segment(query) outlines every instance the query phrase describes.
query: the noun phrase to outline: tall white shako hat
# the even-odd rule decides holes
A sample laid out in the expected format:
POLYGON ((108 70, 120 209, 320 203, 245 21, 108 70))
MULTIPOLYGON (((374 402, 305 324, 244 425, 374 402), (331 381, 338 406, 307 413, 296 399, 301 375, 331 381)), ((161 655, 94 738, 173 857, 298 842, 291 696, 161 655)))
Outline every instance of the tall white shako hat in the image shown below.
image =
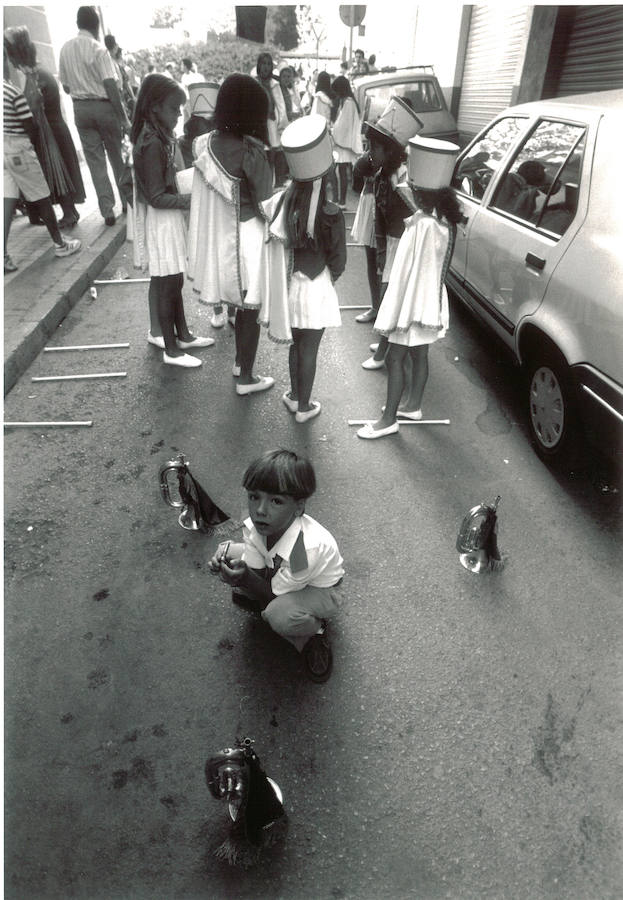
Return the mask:
POLYGON ((332 147, 325 117, 318 114, 310 114, 293 121, 283 131, 281 137, 281 145, 286 157, 292 178, 298 181, 312 181, 321 177, 328 171, 333 163, 332 147))
POLYGON ((408 141, 408 178, 413 186, 428 190, 436 190, 450 185, 455 163, 460 150, 459 146, 447 141, 417 136, 408 141))
POLYGON ((409 105, 401 98, 397 96, 392 96, 385 109, 376 122, 365 122, 365 125, 392 139, 402 147, 405 147, 408 141, 423 129, 424 124, 409 105))
POLYGON ((219 88, 218 83, 204 82, 200 82, 188 85, 190 115, 194 115, 201 116, 207 119, 212 119, 214 115, 216 100, 219 88))

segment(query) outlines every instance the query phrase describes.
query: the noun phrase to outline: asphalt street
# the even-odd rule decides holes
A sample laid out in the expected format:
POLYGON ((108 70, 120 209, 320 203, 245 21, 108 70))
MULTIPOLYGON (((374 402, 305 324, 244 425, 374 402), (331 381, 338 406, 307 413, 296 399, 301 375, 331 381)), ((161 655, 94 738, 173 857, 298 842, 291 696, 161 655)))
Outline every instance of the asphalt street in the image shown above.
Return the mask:
MULTIPOLYGON (((232 377, 233 333, 227 325, 195 371, 163 366, 160 351, 147 344, 147 284, 100 286, 96 299, 86 293, 50 341, 53 346, 129 342, 129 348, 40 354, 6 398, 5 421, 94 420, 91 428, 5 430, 5 896, 14 900, 148 900, 246 898, 250 900, 616 900, 623 884, 620 495, 607 467, 595 456, 579 470, 553 472, 539 461, 528 442, 520 383, 504 351, 454 305, 450 333, 431 350, 431 374, 423 405, 427 418, 450 418, 450 426, 407 426, 398 435, 371 442, 359 440, 347 419, 377 417, 385 395, 385 373, 360 368, 374 331, 345 309, 342 328, 324 334, 314 395, 324 405, 320 417, 299 426, 280 401, 287 383, 287 349, 262 337, 255 372, 277 377, 271 392, 237 398, 232 377), (241 473, 253 456, 280 445, 309 454, 319 482, 307 510, 336 536, 346 563, 345 604, 332 629, 335 669, 325 686, 308 681, 296 651, 230 602, 227 589, 206 568, 218 539, 182 530, 159 494, 159 467, 182 450, 208 494, 234 518, 244 513, 241 473), (249 871, 229 867, 213 856, 226 828, 227 810, 209 796, 203 774, 205 759, 238 737, 251 736, 267 772, 282 788, 290 825, 286 838, 249 871), (455 546, 458 528, 468 508, 499 495, 499 542, 507 563, 501 573, 477 576, 461 568, 455 546), (32 382, 32 376, 125 372, 125 377, 86 381, 32 382)), ((343 305, 364 303, 367 293, 363 251, 353 248, 338 290, 343 305)), ((185 289, 188 317, 197 333, 209 333, 208 314, 185 289)), ((102 277, 131 262, 127 244, 102 277)))

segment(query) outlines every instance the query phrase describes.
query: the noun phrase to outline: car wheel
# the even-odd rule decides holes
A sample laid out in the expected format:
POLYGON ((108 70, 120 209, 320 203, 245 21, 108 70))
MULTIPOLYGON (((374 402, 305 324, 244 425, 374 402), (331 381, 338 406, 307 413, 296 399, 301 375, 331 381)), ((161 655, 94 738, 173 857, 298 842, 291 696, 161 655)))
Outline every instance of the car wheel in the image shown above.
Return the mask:
POLYGON ((528 409, 530 430, 537 454, 545 461, 552 462, 570 459, 577 445, 578 431, 578 420, 572 382, 567 366, 562 358, 552 352, 540 357, 533 357, 528 367, 528 409))

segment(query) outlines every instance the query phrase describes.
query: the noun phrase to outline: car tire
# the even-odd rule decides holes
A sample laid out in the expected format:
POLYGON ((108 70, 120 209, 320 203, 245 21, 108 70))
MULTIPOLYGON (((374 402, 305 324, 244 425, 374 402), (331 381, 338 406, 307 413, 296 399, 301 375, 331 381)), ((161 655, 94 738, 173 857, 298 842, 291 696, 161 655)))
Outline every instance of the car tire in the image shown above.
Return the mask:
POLYGON ((539 354, 534 354, 530 359, 527 366, 528 421, 532 440, 536 451, 540 458, 548 463, 574 462, 577 456, 580 440, 580 431, 577 408, 572 378, 568 367, 563 357, 553 350, 546 350, 539 354))

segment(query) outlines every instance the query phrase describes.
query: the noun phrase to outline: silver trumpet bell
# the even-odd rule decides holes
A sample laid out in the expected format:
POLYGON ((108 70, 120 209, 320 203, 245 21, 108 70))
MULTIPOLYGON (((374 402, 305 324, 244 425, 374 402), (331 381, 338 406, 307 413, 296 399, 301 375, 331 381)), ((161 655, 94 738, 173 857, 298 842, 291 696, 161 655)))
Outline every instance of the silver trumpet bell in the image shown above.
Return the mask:
POLYGON ((218 507, 206 491, 190 472, 189 464, 184 454, 180 453, 175 459, 170 460, 161 467, 159 481, 162 496, 167 505, 181 510, 178 519, 180 526, 186 530, 202 532, 209 535, 226 534, 241 527, 242 523, 232 520, 228 514, 218 507))
POLYGON ((165 502, 171 507, 181 509, 178 521, 182 528, 192 531, 199 531, 200 527, 197 518, 196 506, 189 499, 182 496, 183 488, 183 480, 189 473, 188 465, 184 454, 180 453, 176 458, 169 461, 161 467, 159 477, 161 494, 165 502))
POLYGON ((456 546, 462 566, 473 573, 479 574, 488 570, 498 570, 502 568, 503 564, 497 544, 497 508, 500 498, 499 494, 492 504, 481 503, 474 507, 465 515, 458 533, 456 546))

